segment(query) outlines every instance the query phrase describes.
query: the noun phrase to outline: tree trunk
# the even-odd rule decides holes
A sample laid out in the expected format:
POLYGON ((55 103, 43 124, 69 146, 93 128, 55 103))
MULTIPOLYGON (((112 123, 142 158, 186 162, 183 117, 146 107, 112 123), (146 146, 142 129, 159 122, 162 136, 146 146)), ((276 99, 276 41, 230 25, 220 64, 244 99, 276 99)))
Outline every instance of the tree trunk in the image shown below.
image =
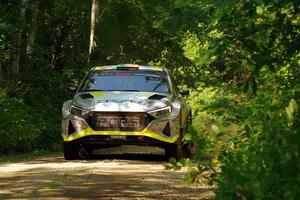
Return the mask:
POLYGON ((63 44, 66 38, 68 37, 70 25, 69 19, 65 19, 64 23, 63 24, 62 28, 59 35, 58 36, 56 40, 55 48, 52 56, 51 63, 54 67, 54 70, 61 73, 63 72, 63 61, 61 57, 62 49, 63 44))
POLYGON ((97 46, 95 38, 95 31, 97 23, 97 16, 99 9, 99 0, 92 0, 91 18, 91 24, 90 37, 89 52, 89 56, 88 63, 90 60, 91 54, 92 54, 96 47, 97 46))
POLYGON ((32 0, 31 3, 32 3, 32 7, 31 20, 29 32, 28 36, 28 40, 27 45, 26 52, 29 57, 31 57, 32 52, 34 45, 36 32, 37 26, 38 7, 38 0, 32 0))
POLYGON ((0 60, 0 81, 4 80, 3 79, 3 72, 1 62, 0 60))
POLYGON ((25 16, 26 9, 25 7, 28 2, 28 0, 22 0, 21 4, 21 8, 19 14, 19 19, 20 21, 19 26, 17 29, 16 37, 14 39, 12 43, 11 50, 12 63, 10 73, 10 79, 14 81, 18 81, 19 79, 19 72, 20 56, 21 38, 22 40, 23 27, 25 19, 24 20, 25 16))

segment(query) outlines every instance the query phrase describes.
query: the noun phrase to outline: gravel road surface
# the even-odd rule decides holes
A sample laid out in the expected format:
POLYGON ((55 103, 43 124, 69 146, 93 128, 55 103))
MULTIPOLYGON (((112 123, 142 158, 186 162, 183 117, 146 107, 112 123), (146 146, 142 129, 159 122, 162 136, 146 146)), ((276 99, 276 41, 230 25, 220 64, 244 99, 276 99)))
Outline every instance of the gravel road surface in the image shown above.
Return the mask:
POLYGON ((54 157, 45 157, 13 163, 5 164, 0 164, 0 199, 77 199, 160 199, 164 199, 168 200, 173 199, 213 199, 213 194, 214 188, 206 185, 195 184, 191 185, 183 182, 183 176, 187 169, 182 169, 178 171, 169 170, 165 170, 164 165, 166 161, 161 149, 157 148, 143 147, 133 147, 126 146, 116 148, 102 149, 95 152, 97 155, 92 159, 87 160, 65 161, 62 156, 54 157))

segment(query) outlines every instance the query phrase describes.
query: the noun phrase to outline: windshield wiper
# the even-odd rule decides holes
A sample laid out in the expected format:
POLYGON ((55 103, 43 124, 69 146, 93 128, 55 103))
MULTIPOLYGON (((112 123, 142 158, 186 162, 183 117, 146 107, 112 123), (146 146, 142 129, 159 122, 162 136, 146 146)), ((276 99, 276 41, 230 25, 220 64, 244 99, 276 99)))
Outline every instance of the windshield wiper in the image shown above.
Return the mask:
POLYGON ((152 91, 156 91, 157 89, 163 85, 163 81, 160 82, 156 85, 152 91))
POLYGON ((141 90, 133 90, 127 89, 129 90, 119 90, 122 91, 127 91, 132 92, 130 91, 135 92, 141 92, 141 90))

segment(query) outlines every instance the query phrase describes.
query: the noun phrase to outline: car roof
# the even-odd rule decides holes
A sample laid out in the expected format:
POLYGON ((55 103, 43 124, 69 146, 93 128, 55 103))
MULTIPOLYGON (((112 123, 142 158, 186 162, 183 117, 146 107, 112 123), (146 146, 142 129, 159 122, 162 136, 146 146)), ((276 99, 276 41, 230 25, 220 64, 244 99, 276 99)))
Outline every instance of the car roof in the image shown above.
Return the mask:
POLYGON ((91 69, 91 71, 102 70, 137 70, 154 71, 167 71, 166 68, 164 68, 153 66, 148 66, 133 64, 119 64, 117 65, 110 65, 100 66, 96 66, 91 69))

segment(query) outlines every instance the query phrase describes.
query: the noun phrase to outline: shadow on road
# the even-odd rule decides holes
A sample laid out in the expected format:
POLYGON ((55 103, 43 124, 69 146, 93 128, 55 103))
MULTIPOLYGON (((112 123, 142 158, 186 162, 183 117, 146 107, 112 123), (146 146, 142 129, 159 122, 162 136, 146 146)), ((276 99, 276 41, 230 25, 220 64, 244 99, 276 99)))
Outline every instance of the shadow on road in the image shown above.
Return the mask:
POLYGON ((148 161, 167 161, 166 157, 164 155, 164 150, 160 148, 156 147, 149 147, 137 146, 123 145, 125 146, 115 147, 103 148, 99 149, 95 149, 92 156, 83 157, 84 159, 91 160, 129 160, 148 161))
POLYGON ((164 155, 148 154, 130 154, 126 153, 124 154, 95 154, 91 156, 88 160, 132 160, 149 161, 167 161, 165 156, 164 155))
POLYGON ((95 150, 93 157, 89 159, 82 159, 70 161, 64 160, 63 155, 59 156, 38 158, 20 163, 13 163, 0 166, 0 199, 87 199, 107 199, 111 200, 116 199, 161 199, 165 200, 174 199, 189 199, 193 200, 204 199, 212 199, 214 188, 206 185, 190 185, 182 181, 186 170, 183 169, 178 171, 170 170, 165 170, 163 164, 167 162, 162 149, 142 148, 141 151, 134 147, 122 147, 124 148, 106 149, 95 150))

